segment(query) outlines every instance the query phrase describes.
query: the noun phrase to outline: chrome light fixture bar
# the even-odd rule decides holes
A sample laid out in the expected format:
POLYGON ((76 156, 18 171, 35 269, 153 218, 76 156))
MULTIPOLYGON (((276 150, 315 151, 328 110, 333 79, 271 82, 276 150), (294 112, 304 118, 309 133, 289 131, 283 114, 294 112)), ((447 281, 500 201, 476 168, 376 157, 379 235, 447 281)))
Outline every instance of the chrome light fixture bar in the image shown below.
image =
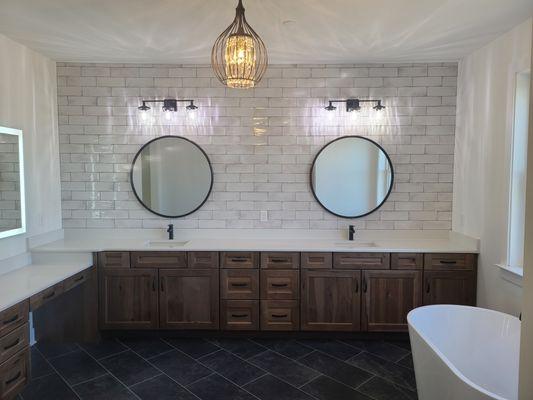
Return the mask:
POLYGON ((328 100, 328 106, 324 107, 327 111, 333 111, 338 108, 332 104, 337 103, 346 103, 346 112, 358 111, 362 108, 360 103, 376 103, 372 108, 377 111, 380 111, 386 108, 382 105, 381 100, 363 99, 365 100, 357 99, 348 99, 344 100, 328 100))

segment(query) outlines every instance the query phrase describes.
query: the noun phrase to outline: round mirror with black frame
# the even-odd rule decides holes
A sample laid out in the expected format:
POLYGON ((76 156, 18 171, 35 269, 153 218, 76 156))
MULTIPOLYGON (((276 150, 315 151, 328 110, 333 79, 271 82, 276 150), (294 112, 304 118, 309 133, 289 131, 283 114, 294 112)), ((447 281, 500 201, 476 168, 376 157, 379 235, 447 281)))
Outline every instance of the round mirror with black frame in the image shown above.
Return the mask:
POLYGON ((130 174, 130 180, 134 195, 147 210, 161 217, 176 218, 188 215, 196 211, 207 201, 213 185, 213 173, 210 161, 204 150, 191 140, 180 136, 162 136, 145 143, 135 156, 132 163, 130 174))
POLYGON ((362 136, 342 136, 328 143, 319 151, 314 160, 311 168, 310 177, 311 190, 315 198, 324 209, 337 216, 347 218, 360 218, 372 213, 381 207, 390 195, 393 185, 394 175, 392 163, 389 156, 381 146, 375 142, 362 136))

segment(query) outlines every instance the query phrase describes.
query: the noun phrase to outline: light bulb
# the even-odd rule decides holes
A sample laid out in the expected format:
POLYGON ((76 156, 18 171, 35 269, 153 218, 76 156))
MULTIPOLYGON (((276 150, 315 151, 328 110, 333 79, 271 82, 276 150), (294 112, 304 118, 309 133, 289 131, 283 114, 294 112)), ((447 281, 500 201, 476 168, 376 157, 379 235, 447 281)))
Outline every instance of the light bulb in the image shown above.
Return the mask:
POLYGON ((141 110, 140 115, 142 121, 147 121, 148 117, 148 115, 147 111, 142 111, 141 110))
POLYGON ((164 113, 165 119, 168 121, 170 121, 172 117, 171 111, 167 110, 165 110, 164 113))

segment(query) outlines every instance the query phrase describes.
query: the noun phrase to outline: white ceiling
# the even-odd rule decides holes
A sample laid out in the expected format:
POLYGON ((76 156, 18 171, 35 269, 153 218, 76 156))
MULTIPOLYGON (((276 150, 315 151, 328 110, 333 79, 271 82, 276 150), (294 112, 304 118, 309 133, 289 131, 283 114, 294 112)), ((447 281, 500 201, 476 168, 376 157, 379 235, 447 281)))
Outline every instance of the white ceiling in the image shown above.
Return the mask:
MULTIPOLYGON (((488 42, 533 15, 533 0, 243 0, 248 21, 264 40, 267 46, 271 63, 342 63, 456 60, 488 42)), ((213 41, 232 21, 237 0, 0 0, 0 32, 58 61, 91 62, 195 63, 208 63, 213 41)))

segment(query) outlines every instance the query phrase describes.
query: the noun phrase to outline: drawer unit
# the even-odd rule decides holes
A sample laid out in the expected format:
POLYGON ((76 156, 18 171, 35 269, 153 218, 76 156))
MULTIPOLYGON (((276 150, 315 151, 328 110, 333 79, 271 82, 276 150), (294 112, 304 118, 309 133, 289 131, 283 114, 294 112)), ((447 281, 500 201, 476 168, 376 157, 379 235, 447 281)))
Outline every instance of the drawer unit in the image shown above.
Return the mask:
POLYGON ((262 300, 295 300, 299 299, 299 271, 295 270, 262 270, 260 275, 261 297, 262 300))
POLYGON ((304 268, 329 269, 332 268, 332 262, 333 258, 332 253, 326 252, 305 252, 301 254, 301 267, 304 268))
POLYGON ((300 253, 296 252, 265 252, 261 254, 261 268, 268 269, 298 269, 300 266, 300 253))
POLYGON ((294 331, 299 330, 300 326, 299 311, 299 302, 296 300, 261 300, 261 330, 270 331, 294 331))
POLYGON ((390 253, 348 253, 342 252, 333 254, 333 269, 390 269, 390 253))
POLYGON ((221 264, 221 268, 236 268, 251 269, 259 267, 259 253, 255 252, 221 252, 220 256, 221 264))
POLYGON ((25 300, 1 312, 0 313, 0 337, 6 334, 21 325, 28 321, 29 309, 29 301, 25 300))
POLYGON ((221 330, 259 330, 259 300, 221 300, 221 330))
POLYGON ((2 364, 0 364, 0 399, 2 400, 13 399, 24 387, 28 383, 30 376, 30 355, 29 348, 26 348, 10 358, 2 364))
POLYGON ((402 270, 406 269, 408 270, 419 269, 423 268, 424 259, 422 254, 418 253, 391 253, 391 269, 402 270))
POLYGON ((187 256, 188 268, 207 269, 219 269, 219 258, 217 252, 189 252, 187 256))
POLYGON ((154 252, 135 252, 131 253, 131 264, 133 268, 167 268, 171 269, 178 268, 187 268, 187 252, 160 252, 156 251, 154 252))
POLYGON ((64 285, 64 290, 65 292, 74 288, 80 285, 88 280, 90 272, 90 268, 77 274, 66 279, 65 278, 64 285))
POLYGON ((99 252, 98 255, 98 266, 105 268, 109 267, 112 268, 130 268, 130 252, 99 252))
POLYGON ((446 253, 436 253, 434 254, 425 254, 424 259, 424 270, 473 270, 476 263, 476 254, 446 253))
POLYGON ((32 311, 37 309, 48 302, 56 298, 61 295, 64 291, 64 283, 63 281, 59 283, 42 291, 39 293, 30 297, 30 308, 32 311))
POLYGON ((29 346, 29 330, 28 323, 24 323, 24 324, 14 330, 6 335, 0 338, 0 365, 16 354, 20 351, 23 350, 29 346))
POLYGON ((252 300, 259 299, 259 270, 237 270, 228 269, 220 271, 220 293, 222 299, 233 299, 252 300))

